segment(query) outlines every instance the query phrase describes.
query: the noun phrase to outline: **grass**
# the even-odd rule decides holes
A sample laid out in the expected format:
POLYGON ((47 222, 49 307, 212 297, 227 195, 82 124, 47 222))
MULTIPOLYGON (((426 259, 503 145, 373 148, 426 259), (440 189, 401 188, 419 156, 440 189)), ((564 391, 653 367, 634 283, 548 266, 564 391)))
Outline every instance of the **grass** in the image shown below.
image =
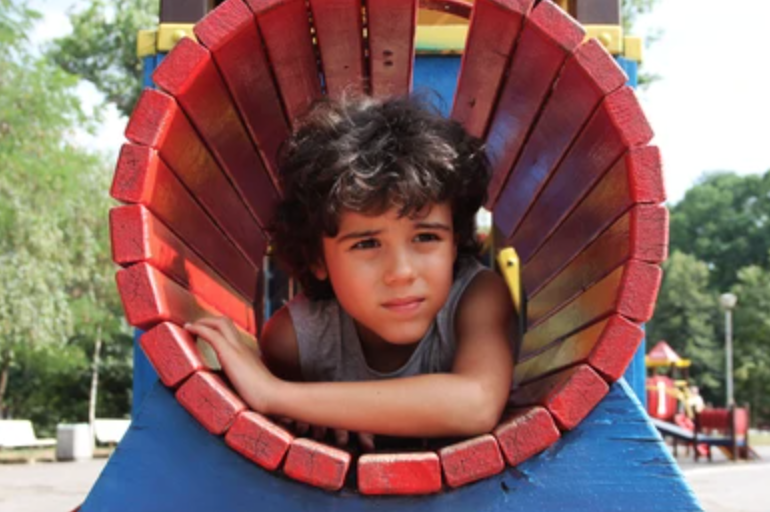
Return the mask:
MULTIPOLYGON (((56 450, 54 446, 49 448, 12 449, 4 450, 0 450, 0 464, 34 463, 43 462, 56 462, 55 454, 56 450)), ((114 447, 97 447, 94 451, 94 458, 108 458, 114 450, 114 447)))

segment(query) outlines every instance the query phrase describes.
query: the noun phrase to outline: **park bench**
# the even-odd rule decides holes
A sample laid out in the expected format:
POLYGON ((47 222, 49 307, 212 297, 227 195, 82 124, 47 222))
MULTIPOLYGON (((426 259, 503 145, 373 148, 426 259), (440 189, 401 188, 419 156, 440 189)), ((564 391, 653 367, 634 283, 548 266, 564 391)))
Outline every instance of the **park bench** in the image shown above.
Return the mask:
POLYGON ((34 431, 31 420, 0 420, 0 450, 6 449, 25 448, 38 448, 55 446, 56 442, 54 439, 46 438, 37 438, 34 431))
POLYGON ((130 420, 124 419, 110 419, 103 418, 94 420, 94 435, 96 442, 105 445, 117 445, 124 436, 130 425, 130 420))
MULTIPOLYGON (((207 315, 228 315, 242 331, 256 337, 261 326, 262 274, 274 205, 281 195, 275 154, 296 120, 316 98, 358 91, 379 97, 410 92, 413 78, 427 74, 414 59, 417 3, 409 0, 367 0, 365 17, 359 0, 226 0, 194 27, 196 39, 182 38, 152 74, 158 89, 145 89, 128 124, 110 194, 125 204, 110 211, 113 258, 121 266, 116 279, 129 323, 145 332, 139 341, 164 386, 207 431, 244 457, 237 463, 201 437, 172 406, 169 392, 155 388, 134 420, 134 453, 102 477, 107 483, 92 496, 95 509, 118 498, 114 484, 126 476, 120 469, 133 460, 145 472, 156 451, 161 436, 179 458, 196 449, 237 482, 248 472, 253 486, 273 489, 257 499, 291 511, 304 501, 348 508, 314 489, 309 494, 283 477, 326 490, 340 490, 355 464, 358 491, 364 494, 429 494, 455 488, 447 500, 471 500, 474 510, 497 510, 511 482, 503 467, 515 468, 547 448, 565 449, 570 435, 604 398, 617 435, 659 440, 627 397, 628 387, 619 381, 643 339, 642 324, 651 318, 667 249, 667 222, 659 150, 648 145, 653 135, 621 68, 597 40, 587 39, 583 27, 548 0, 476 0, 474 6, 458 0, 420 1, 423 8, 470 20, 451 116, 486 142, 494 168, 488 207, 494 214, 496 246, 516 248, 523 292, 525 333, 518 348, 509 412, 492 433, 426 453, 364 455, 354 462, 347 452, 290 434, 248 408, 196 348, 195 342, 181 326, 207 315), (246 460, 260 467, 253 473, 241 466, 246 460), (174 424, 173 433, 156 426, 174 424)), ((627 460, 627 472, 602 470, 602 488, 624 488, 620 502, 651 511, 655 497, 666 496, 666 506, 698 510, 687 493, 671 490, 672 480, 657 478, 659 469, 644 464, 642 452, 616 452, 618 445, 597 439, 611 464, 627 460), (641 486, 627 486, 629 475, 646 480, 641 486)), ((551 482, 579 481, 586 468, 553 462, 551 482)), ((170 484, 168 500, 183 499, 186 509, 230 501, 207 501, 203 490, 188 500, 170 484)), ((443 510, 444 500, 397 502, 398 509, 443 510)), ((137 490, 157 476, 123 481, 125 498, 137 499, 137 490)), ((595 436, 613 437, 600 421, 591 425, 595 436)), ((597 497, 574 483, 581 504, 597 497)), ((245 500, 251 490, 241 487, 231 493, 245 500)), ((196 471, 191 458, 183 470, 196 471)), ((525 491, 515 494, 525 504, 525 491)))

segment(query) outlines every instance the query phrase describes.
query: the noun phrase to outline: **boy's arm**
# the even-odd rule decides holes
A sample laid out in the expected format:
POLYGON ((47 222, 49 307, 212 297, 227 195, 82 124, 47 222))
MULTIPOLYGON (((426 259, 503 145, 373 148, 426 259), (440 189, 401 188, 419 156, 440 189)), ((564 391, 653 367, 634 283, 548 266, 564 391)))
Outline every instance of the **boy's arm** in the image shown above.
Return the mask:
MULTIPOLYGON (((509 294, 503 281, 494 273, 484 272, 471 283, 458 306, 456 321, 458 347, 452 372, 378 381, 311 383, 285 381, 273 376, 257 358, 246 364, 227 354, 237 344, 226 341, 232 334, 222 321, 204 320, 191 327, 191 331, 209 340, 217 351, 228 375, 244 400, 253 408, 263 413, 289 417, 307 423, 349 430, 399 436, 433 437, 477 434, 492 431, 506 403, 512 376, 511 344, 508 335, 512 311, 509 294)), ((281 335, 280 324, 271 322, 270 328, 266 328, 262 343, 273 358, 277 337, 281 335)))

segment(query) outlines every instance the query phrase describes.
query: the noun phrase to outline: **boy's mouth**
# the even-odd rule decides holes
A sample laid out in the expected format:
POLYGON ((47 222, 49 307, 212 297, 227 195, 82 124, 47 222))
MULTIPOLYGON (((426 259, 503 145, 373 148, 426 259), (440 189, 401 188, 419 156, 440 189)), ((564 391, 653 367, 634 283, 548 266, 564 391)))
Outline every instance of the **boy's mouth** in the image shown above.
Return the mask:
POLYGON ((391 311, 396 312, 410 312, 417 309, 425 299, 422 297, 406 297, 395 299, 382 303, 382 306, 391 311))

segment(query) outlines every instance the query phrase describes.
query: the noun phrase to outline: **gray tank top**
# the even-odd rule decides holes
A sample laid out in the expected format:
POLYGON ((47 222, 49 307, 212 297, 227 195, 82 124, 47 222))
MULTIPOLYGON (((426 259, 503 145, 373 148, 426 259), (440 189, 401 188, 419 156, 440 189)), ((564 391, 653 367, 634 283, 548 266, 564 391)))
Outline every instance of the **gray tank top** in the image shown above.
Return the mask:
POLYGON ((384 373, 370 368, 366 362, 353 319, 341 308, 336 300, 311 301, 302 294, 298 295, 287 304, 296 334, 301 370, 304 379, 311 382, 334 381, 360 381, 412 376, 422 374, 445 372, 451 370, 456 350, 454 319, 457 306, 467 287, 478 273, 487 268, 472 258, 463 258, 458 263, 457 271, 446 302, 437 315, 436 319, 405 364, 396 371, 384 373))

